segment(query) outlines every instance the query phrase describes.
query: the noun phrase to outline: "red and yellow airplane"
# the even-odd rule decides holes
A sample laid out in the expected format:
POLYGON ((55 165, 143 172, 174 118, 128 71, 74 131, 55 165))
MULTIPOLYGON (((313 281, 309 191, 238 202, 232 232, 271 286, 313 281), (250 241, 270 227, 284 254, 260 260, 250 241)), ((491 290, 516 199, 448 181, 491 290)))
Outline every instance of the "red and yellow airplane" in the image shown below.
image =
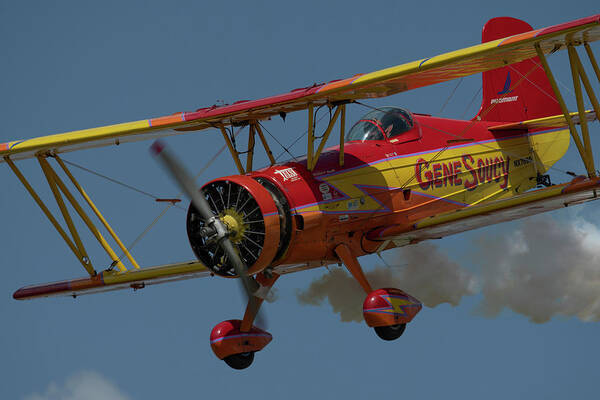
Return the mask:
POLYGON ((600 187, 590 143, 588 123, 600 113, 600 107, 576 48, 582 44, 599 82, 600 70, 589 43, 600 39, 600 14, 585 18, 537 30, 522 21, 506 17, 490 19, 483 28, 482 44, 366 74, 299 89, 273 97, 205 108, 151 119, 0 144, 0 161, 6 162, 59 233, 90 276, 82 278, 24 287, 13 293, 15 299, 55 296, 71 296, 127 288, 139 289, 151 284, 212 275, 241 278, 249 298, 244 319, 223 321, 211 332, 211 345, 216 355, 233 368, 246 368, 273 337, 254 325, 261 303, 276 280, 287 273, 342 262, 367 293, 363 308, 365 321, 384 341, 398 338, 423 305, 415 298, 396 288, 372 289, 358 261, 357 257, 597 199, 600 187), (199 190, 184 169, 159 141, 152 148, 192 200, 187 216, 187 233, 197 261, 141 268, 60 157, 66 152, 199 131, 210 128, 219 128, 240 174, 211 180, 199 190), (439 118, 396 107, 373 108, 346 131, 345 107, 360 100, 387 96, 477 73, 483 76, 483 98, 480 112, 468 121, 439 118), (302 109, 308 113, 307 156, 294 161, 276 163, 262 129, 264 121, 302 109), (14 163, 17 159, 37 158, 67 226, 62 226, 14 163), (547 62, 545 55, 567 49, 578 111, 569 112, 547 62), (545 172, 566 153, 572 138, 588 174, 560 184, 551 184, 545 172), (111 267, 100 272, 94 268, 67 207, 65 197, 112 260, 111 267), (132 264, 128 269, 73 194, 74 188, 132 264), (316 150, 315 113, 326 106, 332 116, 316 150), (233 127, 248 127, 248 150, 243 164, 233 135, 233 127), (272 165, 254 171, 253 155, 258 138, 272 165), (339 128, 339 145, 324 150, 324 146, 337 124, 339 128), (50 163, 53 159, 73 186, 71 190, 50 163), (587 93, 594 110, 584 110, 583 90, 587 93))

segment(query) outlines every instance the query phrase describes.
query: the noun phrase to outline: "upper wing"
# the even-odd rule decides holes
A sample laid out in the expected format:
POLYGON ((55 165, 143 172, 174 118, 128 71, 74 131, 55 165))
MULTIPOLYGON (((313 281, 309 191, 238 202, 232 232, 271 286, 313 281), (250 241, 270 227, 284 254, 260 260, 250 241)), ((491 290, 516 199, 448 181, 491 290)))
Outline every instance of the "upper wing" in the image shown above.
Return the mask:
POLYGON ((593 16, 492 41, 440 55, 345 79, 294 90, 288 93, 251 101, 239 101, 230 105, 208 107, 191 112, 183 112, 168 116, 103 127, 58 134, 26 140, 18 140, 0 144, 0 163, 6 155, 14 159, 28 158, 47 151, 58 153, 87 148, 104 146, 176 134, 221 125, 226 125, 251 120, 261 120, 283 113, 306 109, 310 103, 317 105, 335 102, 381 97, 490 70, 537 56, 534 44, 539 44, 543 52, 548 54, 565 47, 567 43, 577 45, 598 40, 600 36, 600 14, 593 16))
POLYGON ((410 244, 429 239, 437 239, 454 234, 498 223, 517 219, 532 215, 598 199, 600 194, 600 178, 589 178, 577 177, 571 182, 529 192, 509 198, 464 208, 454 211, 443 213, 420 220, 408 227, 399 225, 380 227, 370 232, 367 236, 370 240, 387 241, 393 241, 398 246, 410 244))

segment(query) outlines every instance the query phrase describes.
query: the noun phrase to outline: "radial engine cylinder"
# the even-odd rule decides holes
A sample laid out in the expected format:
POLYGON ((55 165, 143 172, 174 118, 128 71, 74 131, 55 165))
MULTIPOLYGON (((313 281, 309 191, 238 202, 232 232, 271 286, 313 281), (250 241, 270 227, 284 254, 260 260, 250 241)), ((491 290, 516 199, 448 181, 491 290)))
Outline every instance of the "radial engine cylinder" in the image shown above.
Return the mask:
MULTIPOLYGON (((260 272, 278 259, 289 245, 289 208, 285 199, 276 187, 267 181, 260 182, 247 176, 231 176, 212 181, 203 186, 202 191, 211 208, 213 214, 221 220, 227 228, 231 241, 245 264, 250 275, 260 272)), ((187 232, 192 249, 199 260, 217 275, 228 277, 237 276, 233 266, 221 248, 215 234, 194 206, 190 205, 187 216, 187 232)))

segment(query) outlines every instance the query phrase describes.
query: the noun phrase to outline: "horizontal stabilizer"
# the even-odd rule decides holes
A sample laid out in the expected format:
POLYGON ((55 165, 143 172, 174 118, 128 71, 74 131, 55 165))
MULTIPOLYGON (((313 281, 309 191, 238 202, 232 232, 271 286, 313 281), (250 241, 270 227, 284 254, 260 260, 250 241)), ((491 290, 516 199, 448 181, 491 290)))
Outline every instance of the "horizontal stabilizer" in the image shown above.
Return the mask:
MULTIPOLYGON (((493 126, 488 128, 491 131, 520 130, 527 130, 555 128, 563 128, 568 126, 567 122, 563 114, 556 115, 542 118, 510 123, 493 126)), ((595 112, 591 110, 586 110, 586 117, 587 121, 593 121, 598 119, 595 112)), ((579 124, 580 120, 578 112, 572 112, 570 115, 572 120, 575 124, 579 124)))

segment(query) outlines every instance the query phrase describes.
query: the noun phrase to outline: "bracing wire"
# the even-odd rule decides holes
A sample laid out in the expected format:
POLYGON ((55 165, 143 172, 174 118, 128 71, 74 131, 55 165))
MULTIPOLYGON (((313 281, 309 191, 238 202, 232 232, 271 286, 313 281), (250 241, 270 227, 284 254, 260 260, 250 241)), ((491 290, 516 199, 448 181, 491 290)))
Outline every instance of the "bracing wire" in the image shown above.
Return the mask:
MULTIPOLYGON (((62 160, 67 164, 101 178, 126 188, 150 198, 157 200, 161 198, 138 188, 132 185, 125 183, 114 178, 109 177, 103 174, 63 158, 62 160)), ((184 210, 184 208, 180 206, 175 206, 178 208, 184 210)))
MULTIPOLYGON (((464 135, 474 126, 477 121, 475 120, 469 123, 461 132, 457 134, 440 129, 427 126, 427 127, 435 130, 441 133, 460 139, 469 140, 464 135)), ((540 68, 536 63, 535 66, 524 75, 521 74, 521 77, 514 86, 513 89, 517 88, 535 69, 540 68)), ((446 146, 439 150, 429 162, 431 162, 438 158, 444 152, 450 147, 446 146)), ((491 111, 497 103, 492 103, 479 115, 483 117, 491 111)), ((354 102, 358 104, 370 109, 382 111, 379 108, 368 105, 358 101, 354 102)), ((549 168, 571 176, 572 174, 567 171, 561 169, 553 166, 550 166, 549 168)), ((403 189, 416 178, 416 173, 399 188, 403 189)), ((508 153, 517 159, 529 161, 529 160, 523 157, 508 153)), ((476 144, 496 150, 491 146, 481 143, 476 144)), ((373 210, 373 214, 383 207, 385 206, 382 203, 377 209, 373 210)))
MULTIPOLYGON (((292 142, 292 144, 287 147, 287 148, 282 145, 284 149, 284 151, 279 154, 275 159, 276 161, 280 159, 282 155, 286 153, 286 152, 290 154, 289 149, 293 147, 296 143, 306 135, 308 134, 308 129, 305 131, 292 142)), ((321 122, 321 120, 328 114, 324 114, 315 122, 317 123, 321 122)), ((295 156, 294 159, 296 159, 295 156)))
MULTIPOLYGON (((145 235, 147 235, 158 222, 166 213, 170 208, 175 207, 179 207, 172 203, 167 205, 151 223, 143 230, 141 234, 137 236, 135 240, 127 247, 127 251, 131 251, 141 240, 145 235)), ((216 160, 224 151, 227 145, 223 145, 207 162, 194 177, 194 180, 197 180, 216 160)), ((125 251, 119 256, 118 260, 121 261, 125 255, 125 251)), ((242 128, 239 128, 237 132, 233 136, 234 138, 238 136, 242 128)), ((183 193, 182 191, 175 196, 177 197, 181 196, 183 193)))
MULTIPOLYGON (((474 125, 478 121, 471 121, 460 133, 456 134, 445 130, 424 125, 423 126, 459 139, 469 139, 464 136, 474 125)), ((528 80, 528 76, 538 68, 542 68, 536 62, 535 64, 526 74, 520 74, 521 76, 519 80, 512 89, 516 89, 524 80, 528 80)), ((481 114, 481 116, 485 116, 495 107, 497 103, 493 103, 486 108, 481 114)), ((566 171, 551 165, 549 168, 559 172, 571 175, 566 171)), ((528 161, 526 158, 508 152, 508 154, 517 159, 528 161)), ((446 146, 439 151, 434 157, 436 159, 450 146, 446 146)), ((366 107, 378 110, 378 109, 357 101, 356 103, 366 107)), ((495 150, 492 146, 481 143, 476 144, 495 150)), ((410 181, 411 181, 415 178, 413 177, 410 181)))
POLYGON ((263 130, 267 132, 269 135, 271 137, 283 148, 284 152, 274 159, 276 159, 277 160, 282 154, 287 153, 296 161, 297 161, 297 159, 289 150, 289 148, 287 148, 266 128, 263 124, 259 122, 259 124, 263 130))
POLYGON ((458 81, 456 85, 444 103, 438 113, 439 114, 441 114, 461 84, 464 78, 465 77, 461 77, 458 81))
POLYGON ((461 114, 461 119, 464 119, 466 115, 470 108, 473 104, 477 98, 478 96, 482 91, 483 86, 480 86, 478 90, 474 95, 469 103, 466 107, 462 115, 461 114))

